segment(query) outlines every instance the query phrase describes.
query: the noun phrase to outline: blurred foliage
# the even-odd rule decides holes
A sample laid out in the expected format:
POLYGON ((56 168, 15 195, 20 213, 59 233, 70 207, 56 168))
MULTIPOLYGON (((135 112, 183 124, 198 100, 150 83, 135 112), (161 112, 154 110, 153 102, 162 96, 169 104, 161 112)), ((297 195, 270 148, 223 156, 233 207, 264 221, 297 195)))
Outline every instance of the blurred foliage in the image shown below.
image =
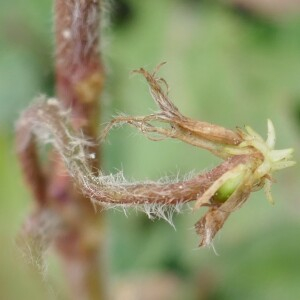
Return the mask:
MULTIPOLYGON (((280 19, 263 17, 212 1, 156 0, 152 1, 120 0, 112 4, 112 26, 105 32, 108 42, 104 43, 104 55, 107 66, 107 87, 103 102, 102 123, 110 120, 111 116, 121 111, 130 114, 148 114, 154 107, 146 83, 137 75, 131 76, 129 71, 142 66, 150 70, 163 60, 168 62, 161 72, 171 86, 170 96, 183 113, 194 118, 214 122, 231 128, 248 124, 266 136, 266 118, 272 118, 278 133, 277 148, 294 146, 296 158, 299 162, 300 100, 300 14, 280 19)), ((145 274, 159 272, 170 272, 180 277, 184 294, 180 299, 298 299, 300 295, 300 270, 298 233, 300 229, 299 179, 300 171, 298 166, 278 174, 273 190, 276 205, 271 208, 262 192, 256 193, 242 209, 231 216, 215 243, 219 257, 210 249, 196 249, 198 238, 191 229, 200 212, 187 212, 173 218, 177 231, 162 221, 151 222, 143 215, 133 212, 126 218, 122 212, 109 212, 107 217, 108 267, 112 282, 133 274, 145 274)), ((30 204, 30 197, 22 181, 14 154, 13 137, 13 125, 20 111, 40 92, 53 95, 53 63, 52 10, 50 1, 15 1, 1 0, 0 16, 0 175, 1 179, 0 228, 0 290, 2 299, 41 299, 50 293, 29 274, 15 248, 14 239, 30 204)), ((175 141, 150 142, 132 129, 125 128, 114 131, 109 138, 110 142, 104 145, 104 168, 108 173, 123 169, 127 178, 143 179, 148 178, 155 179, 163 176, 210 168, 219 162, 211 155, 175 141)), ((54 284, 57 298, 64 293, 56 261, 51 267, 49 285, 54 284)))

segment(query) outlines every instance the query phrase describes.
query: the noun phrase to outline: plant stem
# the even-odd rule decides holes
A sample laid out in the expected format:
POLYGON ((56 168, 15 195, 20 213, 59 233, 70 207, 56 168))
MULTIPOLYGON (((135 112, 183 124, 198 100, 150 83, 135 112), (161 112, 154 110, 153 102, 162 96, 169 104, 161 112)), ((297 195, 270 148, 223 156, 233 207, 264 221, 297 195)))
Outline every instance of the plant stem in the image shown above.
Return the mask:
MULTIPOLYGON (((55 0, 55 5, 56 67, 56 82, 57 96, 66 108, 71 109, 72 125, 74 129, 81 132, 92 141, 96 141, 98 134, 97 128, 99 112, 98 100, 103 86, 104 74, 99 51, 100 0, 55 0)), ((64 164, 56 153, 53 153, 54 161, 51 172, 49 187, 49 193, 55 207, 63 217, 67 225, 67 229, 62 237, 57 240, 57 249, 62 259, 67 279, 70 285, 71 299, 85 300, 92 299, 104 299, 103 269, 99 260, 103 249, 104 230, 103 225, 103 215, 95 212, 91 202, 84 198, 73 186, 70 179, 66 174, 64 164)), ((93 153, 96 157, 89 162, 92 169, 99 168, 99 149, 94 146, 90 146, 89 153, 93 153)))

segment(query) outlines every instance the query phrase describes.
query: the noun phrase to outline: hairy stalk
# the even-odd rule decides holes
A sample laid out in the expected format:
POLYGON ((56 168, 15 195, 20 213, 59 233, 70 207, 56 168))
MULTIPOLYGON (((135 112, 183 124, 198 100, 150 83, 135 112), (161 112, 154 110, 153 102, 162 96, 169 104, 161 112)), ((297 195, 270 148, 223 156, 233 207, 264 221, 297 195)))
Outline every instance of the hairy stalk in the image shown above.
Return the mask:
MULTIPOLYGON (((49 163, 43 168, 40 163, 35 142, 28 133, 28 123, 23 121, 18 122, 16 143, 19 158, 26 181, 33 194, 36 204, 35 210, 28 218, 24 225, 21 238, 26 249, 30 243, 35 252, 40 252, 36 256, 42 258, 44 252, 49 245, 54 244, 61 258, 70 286, 70 298, 79 300, 100 299, 106 299, 104 288, 104 273, 101 255, 103 251, 104 238, 103 215, 95 213, 92 203, 81 193, 74 186, 66 168, 63 158, 54 150, 49 155, 49 163), (40 220, 44 220, 47 215, 47 229, 39 235, 40 220), (41 235, 48 235, 47 239, 41 235)), ((100 59, 99 46, 100 0, 56 0, 54 4, 56 48, 55 54, 56 84, 57 95, 61 102, 61 107, 70 112, 70 127, 77 135, 82 134, 90 141, 95 141, 86 147, 85 152, 93 155, 93 159, 86 161, 91 172, 99 167, 99 150, 95 142, 98 136, 99 112, 98 100, 102 89, 104 77, 103 67, 100 59)), ((60 135, 61 128, 57 128, 56 135, 60 135)), ((39 138, 44 133, 40 132, 39 138)))
POLYGON ((233 169, 240 164, 244 164, 252 158, 245 155, 235 156, 227 160, 219 166, 206 173, 197 175, 191 178, 184 180, 170 183, 162 182, 151 182, 139 183, 137 182, 129 183, 121 175, 105 175, 100 170, 96 176, 88 163, 92 159, 87 150, 93 143, 82 135, 78 135, 71 127, 68 120, 68 114, 64 113, 58 101, 51 99, 40 98, 33 106, 23 113, 20 121, 24 140, 31 146, 30 140, 40 139, 41 144, 49 143, 52 144, 63 159, 65 165, 76 186, 89 198, 91 198, 95 204, 107 203, 114 204, 145 204, 153 203, 171 205, 192 201, 198 198, 220 177, 229 170, 233 169))
MULTIPOLYGON (((233 156, 215 168, 205 173, 196 175, 185 180, 179 180, 175 182, 127 182, 124 178, 122 174, 110 175, 106 175, 99 171, 97 175, 93 172, 89 162, 92 158, 88 150, 93 144, 90 140, 85 138, 82 134, 78 134, 72 127, 69 120, 69 115, 65 111, 57 100, 53 99, 46 100, 43 96, 33 105, 23 113, 20 119, 18 128, 22 131, 23 136, 22 151, 26 150, 26 143, 29 148, 33 140, 38 140, 42 144, 49 143, 53 145, 62 159, 70 176, 72 177, 72 181, 80 191, 96 205, 100 205, 106 208, 111 208, 120 207, 124 209, 131 207, 135 207, 145 212, 151 217, 157 215, 170 221, 166 215, 171 211, 176 212, 180 205, 197 199, 201 199, 210 189, 214 183, 222 179, 224 175, 240 166, 247 166, 249 172, 253 171, 257 157, 254 155, 239 155, 233 156)), ((201 206, 208 206, 214 209, 221 208, 223 204, 210 197, 201 202, 201 206)), ((240 197, 233 196, 230 202, 231 207, 224 204, 228 209, 226 211, 228 215, 237 207, 241 204, 240 197)), ((245 193, 245 199, 253 189, 251 184, 245 193)), ((213 236, 208 238, 206 234, 202 232, 202 240, 211 240, 213 236)))
POLYGON ((24 136, 26 136, 27 128, 19 122, 16 138, 17 152, 19 156, 20 165, 25 178, 27 184, 31 191, 36 202, 39 207, 46 205, 46 182, 47 178, 40 164, 39 157, 34 139, 24 140, 24 136))
MULTIPOLYGON (((104 81, 103 67, 100 60, 99 48, 100 0, 55 0, 56 71, 56 80, 57 94, 63 106, 71 111, 71 123, 75 131, 82 132, 90 141, 96 141, 98 134, 97 130, 99 122, 99 107, 98 102, 104 81)), ((92 204, 77 190, 66 175, 65 168, 60 156, 55 155, 56 159, 50 176, 49 193, 59 213, 63 213, 66 225, 65 235, 55 241, 66 271, 66 276, 70 284, 71 299, 105 299, 104 282, 104 275, 105 271, 101 259, 103 252, 104 236, 102 214, 95 214, 92 204)), ((92 143, 88 146, 87 153, 93 153, 93 158, 87 162, 91 170, 99 167, 99 149, 92 143)))

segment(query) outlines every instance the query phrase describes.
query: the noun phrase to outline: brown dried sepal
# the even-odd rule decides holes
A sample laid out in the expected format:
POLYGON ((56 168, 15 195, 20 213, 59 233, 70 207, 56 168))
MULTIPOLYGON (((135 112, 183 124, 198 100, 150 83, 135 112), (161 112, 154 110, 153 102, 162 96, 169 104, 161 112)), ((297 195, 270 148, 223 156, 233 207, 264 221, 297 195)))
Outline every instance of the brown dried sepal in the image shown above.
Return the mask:
POLYGON ((165 117, 167 121, 169 121, 173 125, 183 129, 189 131, 189 134, 197 136, 204 138, 213 142, 217 142, 223 144, 234 145, 238 145, 242 141, 238 133, 220 126, 206 122, 195 120, 182 115, 178 109, 171 101, 168 96, 168 86, 165 80, 161 78, 156 77, 156 74, 159 69, 164 63, 160 64, 152 74, 142 68, 134 71, 143 75, 147 81, 149 85, 152 97, 161 110, 161 115, 165 117), (167 92, 164 92, 161 86, 162 82, 167 88, 167 92))
MULTIPOLYGON (((107 125, 102 134, 102 140, 104 140, 110 130, 114 127, 120 124, 129 124, 137 128, 149 138, 156 141, 165 138, 175 138, 187 143, 210 151, 214 154, 225 159, 229 157, 234 153, 238 146, 243 140, 239 131, 232 131, 221 126, 201 121, 194 120, 183 115, 168 97, 168 86, 165 80, 156 76, 157 71, 164 64, 160 64, 152 74, 142 68, 133 72, 142 74, 148 82, 151 95, 153 99, 160 109, 157 113, 146 116, 130 117, 132 116, 119 116, 115 118, 107 125), (154 122, 160 122, 169 126, 157 126, 154 122), (163 86, 167 87, 165 92, 163 86)), ((249 149, 245 149, 245 154, 249 153, 249 149)), ((240 154, 242 149, 238 149, 240 154)))
POLYGON ((240 208, 247 199, 253 190, 254 184, 251 180, 251 174, 253 170, 249 169, 248 174, 245 176, 244 181, 235 191, 230 197, 227 201, 222 204, 212 201, 212 204, 210 208, 206 213, 195 225, 196 232, 201 236, 201 238, 199 246, 208 246, 212 243, 213 239, 218 232, 223 226, 225 222, 231 213, 240 208))

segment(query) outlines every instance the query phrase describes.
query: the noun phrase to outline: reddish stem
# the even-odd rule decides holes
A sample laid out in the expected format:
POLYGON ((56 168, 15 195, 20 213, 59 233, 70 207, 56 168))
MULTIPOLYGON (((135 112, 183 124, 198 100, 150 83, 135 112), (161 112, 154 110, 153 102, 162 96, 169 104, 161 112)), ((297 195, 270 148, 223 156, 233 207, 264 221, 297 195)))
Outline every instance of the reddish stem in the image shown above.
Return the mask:
MULTIPOLYGON (((72 123, 74 129, 82 132, 94 142, 98 136, 97 127, 100 122, 98 118, 99 114, 98 99, 102 89, 104 76, 99 53, 100 0, 55 0, 55 25, 56 47, 56 80, 57 96, 66 108, 71 109, 72 123)), ((67 225, 67 229, 64 236, 57 241, 57 248, 63 260, 67 278, 70 284, 72 299, 104 299, 104 288, 102 270, 99 260, 103 245, 102 214, 96 214, 90 201, 82 196, 74 187, 66 173, 65 166, 57 155, 53 154, 55 158, 48 191, 58 212, 63 215, 67 225)), ((99 167, 99 156, 97 147, 90 147, 89 151, 95 153, 96 157, 91 163, 91 167, 99 167)))

